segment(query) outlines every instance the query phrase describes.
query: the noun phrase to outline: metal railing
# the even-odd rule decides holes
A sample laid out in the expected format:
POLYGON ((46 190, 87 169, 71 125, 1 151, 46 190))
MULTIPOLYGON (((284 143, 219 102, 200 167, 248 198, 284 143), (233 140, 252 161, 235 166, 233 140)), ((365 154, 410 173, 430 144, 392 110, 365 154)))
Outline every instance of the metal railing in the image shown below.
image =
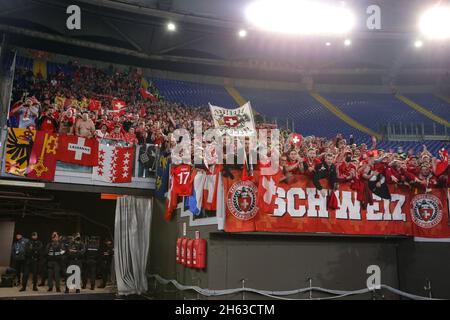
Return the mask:
POLYGON ((390 123, 378 124, 378 131, 382 136, 384 140, 393 140, 397 139, 410 140, 429 140, 450 141, 450 128, 444 125, 435 123, 427 124, 423 123, 407 122, 388 122, 390 123))

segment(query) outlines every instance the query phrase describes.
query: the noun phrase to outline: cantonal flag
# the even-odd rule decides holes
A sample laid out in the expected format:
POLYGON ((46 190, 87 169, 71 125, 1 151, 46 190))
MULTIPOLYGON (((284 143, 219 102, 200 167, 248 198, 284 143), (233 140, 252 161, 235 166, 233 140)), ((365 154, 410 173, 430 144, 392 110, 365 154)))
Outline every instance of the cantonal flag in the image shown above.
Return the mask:
POLYGON ((104 145, 100 145, 99 151, 98 166, 94 167, 92 178, 94 180, 115 183, 130 183, 132 179, 134 160, 134 147, 124 147, 104 145))
POLYGON ((57 158, 59 161, 76 164, 84 166, 98 166, 98 155, 99 143, 96 138, 87 138, 71 135, 61 135, 60 133, 58 144, 57 158))
POLYGON ((58 135, 43 131, 37 131, 31 154, 28 168, 27 177, 34 179, 49 181, 53 181, 55 175, 57 159, 56 156, 58 145, 58 135))

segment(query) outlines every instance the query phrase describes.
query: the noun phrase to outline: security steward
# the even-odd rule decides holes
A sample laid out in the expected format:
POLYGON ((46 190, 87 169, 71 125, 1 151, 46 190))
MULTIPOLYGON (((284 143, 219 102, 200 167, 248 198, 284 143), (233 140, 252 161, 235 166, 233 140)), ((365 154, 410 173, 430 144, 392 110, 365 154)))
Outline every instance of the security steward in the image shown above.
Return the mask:
POLYGON ((57 232, 53 232, 52 236, 51 241, 47 246, 46 250, 47 254, 48 280, 48 292, 53 291, 53 281, 55 281, 56 292, 61 292, 60 287, 61 269, 62 257, 65 252, 61 243, 59 235, 57 232))
POLYGON ((99 248, 100 246, 98 237, 93 236, 88 239, 87 246, 85 256, 85 265, 86 267, 83 278, 83 289, 86 288, 88 277, 90 281, 90 289, 93 290, 95 289, 95 284, 97 272, 97 265, 99 254, 99 248))
MULTIPOLYGON (((66 259, 67 267, 73 265, 77 265, 80 269, 80 275, 82 268, 83 263, 83 259, 85 252, 85 246, 81 241, 81 237, 79 233, 76 233, 70 240, 67 246, 66 259)), ((65 293, 69 293, 69 289, 67 285, 67 279, 72 274, 66 273, 66 286, 65 293)), ((76 288, 76 293, 80 293, 80 287, 76 288)))
POLYGON ((32 232, 31 240, 27 243, 25 253, 25 257, 24 272, 22 282, 22 287, 19 291, 25 291, 26 289, 30 271, 33 275, 32 281, 33 285, 33 291, 38 291, 37 287, 37 283, 40 260, 42 256, 43 244, 38 238, 37 232, 32 232))
POLYGON ((103 244, 102 249, 100 253, 100 269, 102 278, 102 282, 100 287, 98 288, 105 288, 107 284, 108 280, 111 270, 111 265, 114 252, 113 241, 112 243, 111 239, 106 239, 103 244))

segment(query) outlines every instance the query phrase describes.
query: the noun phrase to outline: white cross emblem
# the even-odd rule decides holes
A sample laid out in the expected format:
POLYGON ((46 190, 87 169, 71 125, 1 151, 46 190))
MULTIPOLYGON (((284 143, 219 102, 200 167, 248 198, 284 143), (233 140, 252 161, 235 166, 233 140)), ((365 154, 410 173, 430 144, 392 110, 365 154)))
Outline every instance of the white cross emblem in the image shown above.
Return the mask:
POLYGON ((296 135, 293 139, 294 144, 296 144, 300 141, 298 137, 296 135))
POLYGON ((81 160, 84 153, 85 154, 90 155, 91 153, 91 148, 86 146, 85 145, 85 141, 86 139, 82 137, 78 137, 78 139, 77 144, 71 143, 68 144, 68 150, 70 151, 74 151, 75 153, 75 160, 81 160))
POLYGON ((249 204, 245 198, 242 202, 242 206, 245 210, 247 208, 249 204))
POLYGON ((426 220, 427 219, 431 216, 431 214, 428 209, 425 209, 423 214, 422 214, 426 220))
POLYGON ((238 122, 238 121, 232 118, 228 118, 225 122, 226 123, 230 126, 234 126, 234 124, 238 122))
POLYGON ((124 106, 121 102, 117 102, 116 104, 116 108, 119 109, 123 108, 124 106))

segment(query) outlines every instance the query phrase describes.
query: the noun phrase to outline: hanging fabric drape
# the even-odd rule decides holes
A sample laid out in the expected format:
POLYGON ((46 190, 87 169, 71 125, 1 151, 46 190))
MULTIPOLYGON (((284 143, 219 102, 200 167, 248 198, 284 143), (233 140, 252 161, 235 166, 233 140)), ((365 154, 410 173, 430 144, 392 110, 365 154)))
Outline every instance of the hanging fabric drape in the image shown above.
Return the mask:
POLYGON ((114 242, 115 248, 115 270, 118 292, 120 295, 141 294, 147 292, 148 284, 146 274, 147 263, 150 241, 150 228, 152 213, 152 199, 129 196, 125 196, 117 199, 115 222, 115 238, 114 242))

